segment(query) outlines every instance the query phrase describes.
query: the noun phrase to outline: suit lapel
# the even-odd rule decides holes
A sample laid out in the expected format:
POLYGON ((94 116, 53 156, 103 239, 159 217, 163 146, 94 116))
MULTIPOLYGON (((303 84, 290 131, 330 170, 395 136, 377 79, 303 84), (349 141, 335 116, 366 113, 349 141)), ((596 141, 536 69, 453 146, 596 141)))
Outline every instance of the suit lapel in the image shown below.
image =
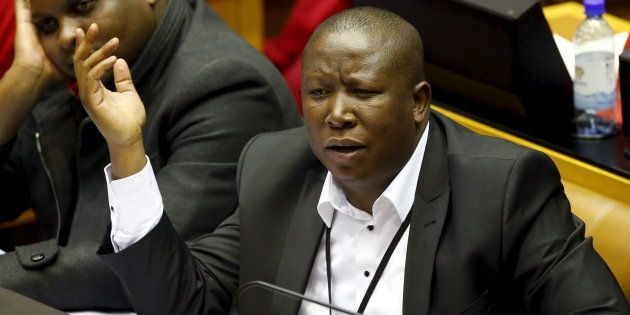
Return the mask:
MULTIPOLYGON (((304 185, 298 205, 295 210, 289 228, 276 280, 276 285, 304 294, 323 230, 324 224, 317 212, 317 203, 319 199, 324 181, 320 175, 324 173, 323 168, 309 170, 304 185)), ((275 294, 273 298, 271 310, 271 314, 297 314, 301 301, 275 294)))
POLYGON ((447 148, 444 133, 435 119, 431 119, 429 137, 418 182, 415 199, 412 208, 412 214, 406 260, 403 301, 403 314, 412 315, 428 314, 430 309, 431 291, 435 257, 442 230, 448 209, 450 196, 450 188, 447 158, 447 148))

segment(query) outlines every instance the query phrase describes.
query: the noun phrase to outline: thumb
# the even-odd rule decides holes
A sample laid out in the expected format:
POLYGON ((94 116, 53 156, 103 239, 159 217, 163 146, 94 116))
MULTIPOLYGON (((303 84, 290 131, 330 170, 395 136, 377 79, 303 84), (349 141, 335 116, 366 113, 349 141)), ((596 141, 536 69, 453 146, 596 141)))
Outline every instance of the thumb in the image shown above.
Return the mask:
POLYGON ((137 93, 134 85, 132 80, 130 70, 128 65, 124 59, 118 59, 115 63, 113 69, 115 85, 117 92, 122 93, 130 92, 137 93))

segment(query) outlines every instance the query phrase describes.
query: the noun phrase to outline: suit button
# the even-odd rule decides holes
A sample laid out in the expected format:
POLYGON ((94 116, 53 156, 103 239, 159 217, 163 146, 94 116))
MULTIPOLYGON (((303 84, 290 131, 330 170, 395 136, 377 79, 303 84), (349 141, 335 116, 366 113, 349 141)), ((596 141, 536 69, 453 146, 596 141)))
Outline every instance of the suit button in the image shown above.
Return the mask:
POLYGON ((36 262, 43 260, 46 257, 43 254, 39 253, 37 254, 35 254, 30 257, 31 261, 36 262))
POLYGON ((365 277, 369 277, 370 275, 369 271, 364 271, 364 275, 365 277))
POLYGON ((369 231, 372 231, 374 229, 374 225, 368 225, 367 227, 369 231))
POLYGON ((112 206, 110 206, 110 209, 113 214, 114 211, 114 207, 112 206))

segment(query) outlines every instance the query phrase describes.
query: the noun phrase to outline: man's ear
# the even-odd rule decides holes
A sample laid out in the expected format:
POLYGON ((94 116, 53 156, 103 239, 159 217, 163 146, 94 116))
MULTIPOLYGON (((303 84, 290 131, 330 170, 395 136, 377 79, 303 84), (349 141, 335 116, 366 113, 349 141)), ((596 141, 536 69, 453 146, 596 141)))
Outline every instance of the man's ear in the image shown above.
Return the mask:
POLYGON ((414 109, 413 107, 414 119, 418 127, 422 126, 424 122, 428 119, 432 97, 432 92, 429 83, 425 81, 422 81, 414 86, 414 93, 413 97, 414 101, 414 109))

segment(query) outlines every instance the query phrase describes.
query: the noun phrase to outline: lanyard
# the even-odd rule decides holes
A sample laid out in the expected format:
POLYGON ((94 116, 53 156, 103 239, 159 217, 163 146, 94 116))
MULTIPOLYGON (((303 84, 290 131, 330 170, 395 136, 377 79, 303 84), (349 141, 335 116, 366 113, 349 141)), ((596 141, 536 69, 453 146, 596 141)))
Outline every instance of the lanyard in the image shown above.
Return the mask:
MULTIPOLYGON (((361 314, 363 313, 377 285, 384 270, 390 259, 392 254, 410 223, 411 211, 410 211, 391 241, 382 259, 381 260, 364 296, 357 312, 361 314)), ((332 304, 331 283, 331 270, 330 237, 331 229, 329 226, 326 230, 325 248, 326 260, 326 265, 328 288, 328 292, 329 304, 332 304)), ((330 314, 332 314, 332 309, 329 309, 330 314)))

